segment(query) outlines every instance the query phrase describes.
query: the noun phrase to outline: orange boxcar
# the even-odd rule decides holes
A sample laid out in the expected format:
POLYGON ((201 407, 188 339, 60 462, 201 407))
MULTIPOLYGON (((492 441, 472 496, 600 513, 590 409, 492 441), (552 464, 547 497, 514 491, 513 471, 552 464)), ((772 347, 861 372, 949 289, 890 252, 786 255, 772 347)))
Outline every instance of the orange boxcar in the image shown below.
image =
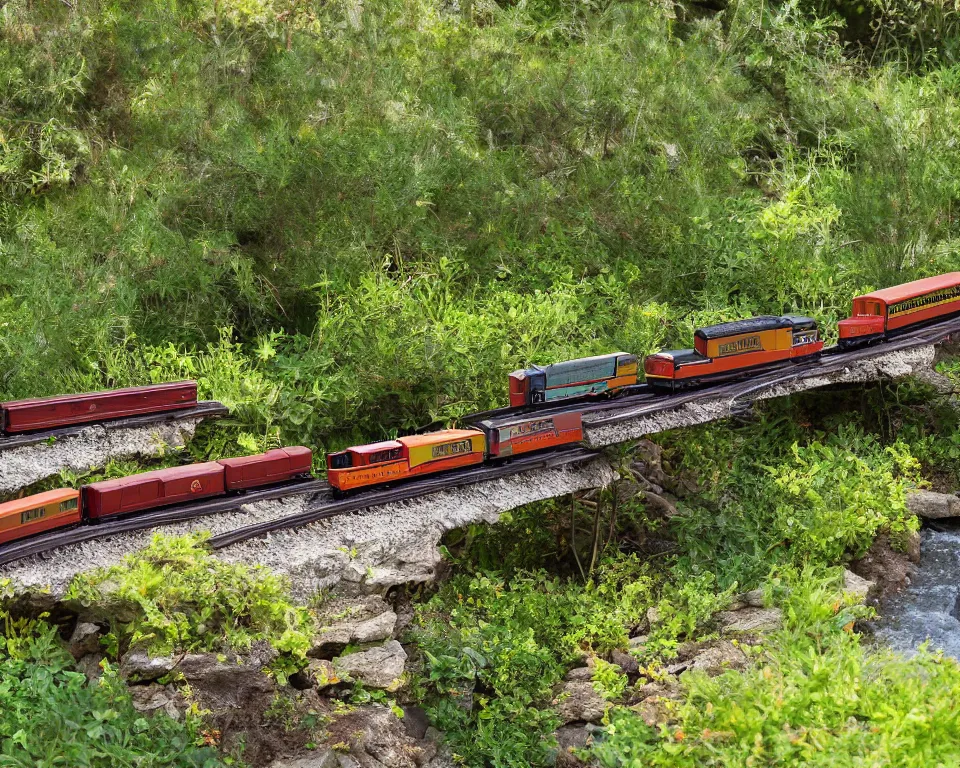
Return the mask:
POLYGON ((368 445, 351 447, 344 451, 327 454, 328 482, 337 491, 346 491, 482 463, 485 457, 485 440, 483 432, 476 430, 449 429, 422 435, 414 435, 368 445))
POLYGON ((53 529, 79 523, 81 518, 79 503, 79 492, 72 489, 57 489, 0 504, 0 543, 4 543, 53 529))
POLYGON ((842 348, 849 348, 879 340, 914 327, 938 321, 960 313, 960 271, 918 280, 854 298, 852 316, 839 322, 839 343, 842 348))
POLYGON ((647 357, 644 364, 647 383, 656 388, 674 390, 681 387, 740 377, 746 373, 785 362, 807 360, 821 353, 823 346, 815 320, 804 316, 763 316, 720 324, 699 329, 695 333, 695 349, 663 351, 647 357))

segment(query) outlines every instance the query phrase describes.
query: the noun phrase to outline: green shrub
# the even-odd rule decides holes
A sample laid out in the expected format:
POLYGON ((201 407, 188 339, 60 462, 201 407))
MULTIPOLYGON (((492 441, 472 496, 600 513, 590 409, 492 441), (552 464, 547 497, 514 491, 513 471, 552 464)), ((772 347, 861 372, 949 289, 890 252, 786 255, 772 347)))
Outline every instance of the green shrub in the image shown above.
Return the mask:
POLYGON ((54 628, 41 622, 14 621, 4 612, 5 640, 0 651, 0 698, 4 703, 0 716, 0 763, 10 766, 43 765, 88 766, 92 768, 111 768, 121 766, 213 768, 222 765, 214 748, 197 746, 200 741, 199 725, 188 715, 185 725, 162 715, 146 719, 133 708, 124 684, 109 665, 98 682, 88 682, 86 676, 73 670, 73 660, 64 649, 54 628))
POLYGON ((256 640, 265 640, 282 654, 271 666, 281 681, 300 665, 311 645, 313 624, 310 614, 290 601, 288 582, 264 568, 225 563, 209 554, 202 546, 207 534, 171 538, 156 535, 149 547, 125 557, 122 564, 75 576, 64 598, 88 606, 104 603, 113 622, 111 633, 115 648, 141 647, 154 655, 168 655, 175 652, 244 651, 256 640), (127 622, 112 617, 122 616, 132 610, 134 618, 127 622))

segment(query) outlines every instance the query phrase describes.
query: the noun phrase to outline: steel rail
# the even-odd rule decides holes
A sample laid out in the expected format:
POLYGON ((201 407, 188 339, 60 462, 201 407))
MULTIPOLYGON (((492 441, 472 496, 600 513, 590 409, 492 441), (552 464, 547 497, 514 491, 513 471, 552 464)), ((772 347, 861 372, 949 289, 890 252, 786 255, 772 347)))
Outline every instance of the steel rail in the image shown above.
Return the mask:
MULTIPOLYGON (((597 451, 577 445, 570 447, 513 459, 507 462, 434 475, 393 488, 370 491, 339 501, 330 501, 329 485, 321 479, 163 509, 106 523, 85 525, 0 547, 0 566, 27 556, 108 535, 134 531, 196 518, 234 509, 251 502, 316 492, 306 511, 241 528, 211 538, 209 543, 215 550, 277 531, 294 528, 338 515, 427 495, 448 489, 515 475, 528 471, 584 461, 599 455, 597 451)), ((768 372, 762 376, 698 388, 675 394, 654 393, 647 385, 637 385, 632 394, 580 406, 582 398, 549 408, 499 409, 462 418, 486 417, 507 420, 533 412, 547 416, 575 409, 584 414, 617 412, 583 421, 587 429, 674 409, 688 402, 731 395, 733 400, 789 380, 802 379, 834 372, 859 361, 906 349, 932 344, 960 332, 960 318, 954 318, 907 333, 891 340, 852 350, 843 350, 835 346, 824 349, 819 360, 791 365, 768 372)), ((195 408, 161 414, 100 423, 110 429, 206 415, 219 415, 227 411, 221 404, 207 402, 195 408)), ((58 435, 44 434, 20 436, 40 442, 58 435)), ((78 425, 61 431, 75 433, 90 425, 78 425)), ((6 445, 0 439, 0 450, 6 445)))
POLYGON ((213 549, 220 549, 250 539, 259 537, 273 532, 300 527, 323 519, 390 503, 394 503, 428 495, 455 487, 463 487, 490 480, 501 479, 534 470, 550 468, 588 460, 597 457, 600 453, 578 446, 518 458, 494 465, 483 465, 464 470, 426 477, 422 480, 406 483, 398 487, 371 491, 338 501, 310 505, 305 511, 296 514, 240 528, 211 538, 208 543, 213 549))
POLYGON ((296 495, 315 493, 329 496, 329 487, 324 480, 307 480, 235 495, 173 506, 138 515, 134 514, 106 522, 84 524, 43 536, 9 543, 0 547, 0 566, 22 558, 43 553, 53 549, 111 535, 176 523, 237 509, 245 504, 296 495))
POLYGON ((101 427, 109 431, 142 427, 153 424, 198 418, 199 419, 222 416, 228 413, 227 407, 216 401, 201 401, 194 406, 156 413, 130 417, 123 417, 112 419, 71 425, 43 431, 0 437, 0 452, 78 435, 84 430, 97 427, 101 427))

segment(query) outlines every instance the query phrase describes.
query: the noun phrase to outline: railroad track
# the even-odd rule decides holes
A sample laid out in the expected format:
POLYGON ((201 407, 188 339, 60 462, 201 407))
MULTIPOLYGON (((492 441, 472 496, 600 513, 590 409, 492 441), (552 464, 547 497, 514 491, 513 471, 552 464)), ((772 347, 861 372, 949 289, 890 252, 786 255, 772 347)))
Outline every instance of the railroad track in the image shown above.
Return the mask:
POLYGON ((0 437, 0 452, 78 435, 86 429, 100 427, 108 431, 137 428, 154 424, 197 418, 208 418, 228 415, 227 407, 216 401, 202 401, 192 407, 139 416, 121 418, 73 425, 19 435, 0 437))
MULTIPOLYGON (((427 477, 391 488, 369 491, 341 500, 334 500, 325 481, 313 480, 187 505, 181 505, 118 521, 80 527, 0 547, 0 565, 65 546, 105 536, 146 529, 232 510, 248 503, 294 495, 315 494, 302 512, 239 528, 211 538, 208 544, 215 549, 364 509, 537 470, 585 461, 598 456, 598 452, 579 445, 511 460, 427 477)), ((656 393, 646 385, 638 385, 619 397, 599 400, 586 397, 549 408, 496 409, 463 417, 460 421, 471 424, 485 419, 509 420, 531 412, 550 415, 574 409, 584 414, 586 428, 618 423, 675 409, 697 400, 732 398, 733 402, 787 382, 829 374, 866 359, 935 343, 955 334, 960 335, 960 317, 902 335, 894 340, 846 352, 835 346, 825 349, 818 360, 792 365, 741 381, 733 381, 673 394, 656 393)), ((219 415, 227 410, 218 403, 202 403, 197 408, 163 414, 163 418, 143 417, 118 420, 124 427, 197 415, 219 415)), ((37 443, 50 438, 50 433, 39 436, 22 436, 37 443)), ((82 427, 55 431, 77 433, 82 427)))

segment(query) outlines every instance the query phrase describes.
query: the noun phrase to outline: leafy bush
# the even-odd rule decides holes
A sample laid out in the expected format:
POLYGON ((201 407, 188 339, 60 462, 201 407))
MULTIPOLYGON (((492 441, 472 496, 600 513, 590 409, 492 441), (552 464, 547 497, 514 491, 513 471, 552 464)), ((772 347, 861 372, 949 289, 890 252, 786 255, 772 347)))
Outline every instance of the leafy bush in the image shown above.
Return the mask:
POLYGON ((636 715, 623 709, 614 715, 607 735, 594 751, 605 766, 628 768, 647 766, 903 765, 951 764, 960 758, 958 724, 952 714, 960 686, 960 665, 925 651, 910 659, 862 645, 857 635, 849 631, 860 612, 837 601, 839 576, 808 571, 787 577, 791 591, 785 610, 786 623, 783 631, 767 639, 754 664, 743 672, 729 672, 714 678, 698 673, 684 675, 686 698, 673 713, 677 721, 658 730, 646 726, 636 715))
MULTIPOLYGON (((629 558, 618 564, 609 564, 604 578, 582 585, 550 577, 543 572, 515 574, 509 582, 490 574, 456 577, 420 610, 415 636, 425 659, 420 685, 429 699, 428 711, 437 726, 446 732, 455 752, 470 766, 549 766, 553 757, 552 732, 560 723, 548 705, 552 687, 585 652, 602 652, 627 645, 627 630, 640 621, 651 602, 652 581, 636 561, 629 558)), ((623 689, 627 680, 609 671, 600 674, 603 690, 613 696, 623 689)))
POLYGON ((156 535, 150 546, 124 558, 122 564, 77 575, 64 597, 88 606, 100 603, 110 606, 109 617, 122 616, 132 610, 135 616, 128 622, 113 617, 112 638, 116 647, 139 646, 155 655, 168 655, 175 652, 245 650, 256 640, 266 640, 282 654, 272 667, 281 680, 304 658, 312 639, 313 623, 308 611, 290 602, 288 582, 262 567, 225 563, 210 555, 202 546, 206 534, 173 538, 156 535))
POLYGON ((785 436, 797 435, 796 427, 775 420, 762 426, 724 432, 724 424, 702 429, 697 437, 682 436, 690 452, 679 457, 682 466, 698 465, 714 475, 701 478, 711 483, 708 496, 716 501, 708 507, 682 506, 682 514, 672 521, 684 552, 680 565, 692 571, 707 570, 717 574, 723 587, 735 581, 752 584, 764 577, 773 563, 828 565, 862 554, 881 530, 891 533, 896 542, 917 527, 917 521, 905 508, 906 491, 918 483, 920 466, 907 445, 899 441, 887 446, 850 423, 812 442, 777 442, 785 436))
POLYGON ((62 646, 55 628, 40 622, 14 621, 4 612, 5 640, 0 651, 0 696, 4 703, 0 717, 0 763, 12 766, 61 764, 94 768, 111 768, 122 765, 137 765, 146 768, 211 768, 222 765, 214 748, 197 746, 200 737, 196 724, 189 716, 185 725, 162 715, 146 720, 133 708, 123 683, 108 665, 98 682, 88 682, 86 676, 73 670, 73 660, 62 646))

